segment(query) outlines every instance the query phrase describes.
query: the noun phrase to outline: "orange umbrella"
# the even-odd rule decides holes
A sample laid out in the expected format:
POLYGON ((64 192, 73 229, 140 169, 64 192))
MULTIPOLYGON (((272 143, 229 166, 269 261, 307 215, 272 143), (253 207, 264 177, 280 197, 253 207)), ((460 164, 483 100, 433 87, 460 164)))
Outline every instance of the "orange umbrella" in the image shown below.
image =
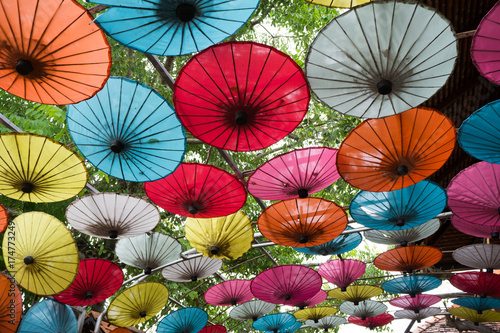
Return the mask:
POLYGON ((20 322, 22 311, 22 301, 21 294, 13 278, 10 278, 0 273, 0 332, 5 333, 15 333, 20 322))
POLYGON ((398 271, 411 273, 415 270, 418 270, 432 266, 441 260, 442 256, 442 252, 437 248, 430 246, 425 246, 415 245, 413 246, 400 247, 385 252, 381 254, 374 259, 374 265, 382 270, 391 271, 398 271))
POLYGON ((111 51, 103 32, 92 22, 93 18, 84 7, 71 0, 20 0, 15 1, 4 1, 0 7, 0 80, 1 89, 25 99, 45 104, 54 104, 59 105, 76 103, 91 97, 103 87, 110 73, 111 65, 111 51))
POLYGON ((8 223, 8 214, 5 208, 0 204, 0 233, 4 231, 7 227, 8 223))
POLYGON ((267 238, 277 244, 286 246, 297 247, 309 247, 323 244, 330 241, 340 235, 345 229, 347 225, 348 219, 346 214, 341 207, 331 201, 315 197, 284 200, 276 203, 264 210, 258 219, 258 227, 261 233, 267 238))
POLYGON ((343 179, 352 185, 363 190, 379 192, 395 190, 410 186, 430 176, 444 164, 454 149, 456 136, 455 125, 444 115, 433 109, 418 107, 399 114, 380 119, 369 119, 357 126, 342 143, 337 156, 337 168, 343 179))

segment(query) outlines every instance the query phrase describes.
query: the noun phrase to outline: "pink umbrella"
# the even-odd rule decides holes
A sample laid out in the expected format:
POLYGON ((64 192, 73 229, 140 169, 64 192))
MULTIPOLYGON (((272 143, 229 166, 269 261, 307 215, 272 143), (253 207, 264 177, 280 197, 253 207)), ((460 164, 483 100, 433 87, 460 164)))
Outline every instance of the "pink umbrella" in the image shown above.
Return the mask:
POLYGON ((204 297, 206 302, 212 305, 219 306, 228 306, 235 305, 249 301, 254 298, 254 296, 250 289, 251 280, 228 280, 213 286, 208 289, 205 293, 204 297))
POLYGON ((314 270, 305 266, 295 265, 283 265, 268 269, 258 274, 253 280, 250 286, 252 293, 260 300, 275 304, 293 305, 295 303, 307 300, 317 294, 321 288, 322 284, 321 276, 314 270))
POLYGON ((438 296, 426 294, 418 294, 413 298, 409 295, 403 296, 396 298, 392 299, 389 303, 394 306, 402 308, 406 310, 412 310, 416 313, 425 308, 427 308, 441 301, 441 298, 438 296))
POLYGON ((298 303, 293 303, 292 306, 298 307, 301 309, 303 309, 307 307, 312 307, 326 300, 326 299, 328 295, 326 291, 322 290, 320 290, 317 294, 310 298, 304 301, 296 302, 298 303))
POLYGON ((310 148, 298 149, 275 157, 258 168, 248 179, 248 191, 256 197, 268 200, 282 200, 295 198, 299 197, 304 198, 329 186, 340 178, 336 166, 337 149, 322 147, 310 148))
POLYGON ((318 272, 325 279, 341 288, 341 291, 346 291, 347 286, 363 275, 365 272, 366 264, 360 261, 352 259, 337 259, 326 262, 320 265, 318 272))
POLYGON ((481 225, 464 220, 456 216, 452 216, 451 220, 452 224, 455 228, 461 232, 475 237, 484 238, 493 238, 498 239, 500 236, 500 224, 496 225, 481 225))
POLYGON ((471 51, 471 57, 474 64, 482 76, 495 83, 500 85, 500 39, 498 35, 498 27, 500 23, 500 4, 498 1, 489 12, 485 16, 482 20, 477 29, 472 40, 471 51))
POLYGON ((454 214, 460 218, 472 223, 482 225, 500 225, 500 164, 494 164, 482 161, 475 164, 463 170, 452 179, 447 189, 448 199, 448 205, 454 214))

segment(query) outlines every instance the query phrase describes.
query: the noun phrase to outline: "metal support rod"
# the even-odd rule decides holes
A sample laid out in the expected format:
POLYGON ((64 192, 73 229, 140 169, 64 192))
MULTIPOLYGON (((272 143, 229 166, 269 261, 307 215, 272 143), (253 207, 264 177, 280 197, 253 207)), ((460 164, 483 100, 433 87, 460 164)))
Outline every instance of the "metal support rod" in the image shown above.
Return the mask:
POLYGON ((173 90, 174 86, 174 79, 166 69, 159 59, 156 55, 149 54, 145 54, 146 56, 157 71, 161 76, 168 86, 173 90))
POLYGON ((416 320, 414 318, 409 324, 406 330, 405 329, 405 333, 410 333, 410 331, 416 320))
POLYGON ((0 123, 7 127, 10 130, 14 132, 21 133, 23 132, 19 127, 12 122, 5 116, 1 113, 0 114, 0 123))

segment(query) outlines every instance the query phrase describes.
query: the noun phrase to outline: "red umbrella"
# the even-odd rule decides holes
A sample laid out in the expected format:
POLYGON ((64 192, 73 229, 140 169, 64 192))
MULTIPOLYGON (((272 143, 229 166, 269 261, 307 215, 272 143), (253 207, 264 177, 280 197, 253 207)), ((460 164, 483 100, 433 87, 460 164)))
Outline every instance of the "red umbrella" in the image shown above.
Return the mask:
POLYGON ((275 157, 258 168, 248 179, 248 191, 254 196, 262 199, 271 200, 282 200, 300 197, 304 198, 329 186, 340 178, 336 166, 337 149, 322 147, 298 149, 275 157))
POLYGON ((479 295, 483 298, 488 296, 491 297, 500 297, 500 288, 498 287, 500 284, 500 275, 495 274, 491 273, 481 272, 466 272, 456 274, 450 278, 450 283, 455 287, 467 293, 479 295))
POLYGON ((124 275, 119 266, 107 260, 101 259, 84 259, 80 261, 77 276, 69 288, 53 297, 60 302, 73 306, 87 306, 98 303, 106 299, 116 293, 123 283, 124 275))
POLYGON ((441 298, 438 296, 427 294, 417 294, 413 298, 409 295, 403 296, 390 300, 389 303, 394 306, 402 308, 406 310, 412 310, 416 313, 425 308, 427 308, 441 301, 441 298))
POLYGON ((234 176, 225 171, 214 166, 194 163, 182 163, 173 173, 166 177, 157 181, 144 183, 144 188, 148 196, 155 204, 168 211, 182 216, 200 218, 206 218, 219 217, 229 215, 239 210, 245 203, 247 196, 246 191, 242 183, 234 176))
POLYGON ((341 291, 346 291, 347 286, 363 275, 365 272, 366 264, 361 261, 356 260, 352 259, 340 259, 338 260, 332 260, 322 264, 320 266, 318 269, 318 273, 325 279, 341 288, 341 291))
POLYGON ((225 327, 221 325, 214 325, 212 326, 206 327, 202 329, 199 333, 226 333, 227 331, 226 327, 225 327))
POLYGON ((250 289, 251 280, 228 280, 213 286, 208 289, 205 293, 204 297, 206 302, 212 305, 219 306, 232 306, 249 301, 254 298, 254 296, 250 289))
POLYGON ((348 319, 349 322, 353 324, 366 327, 372 329, 379 327, 384 326, 390 323, 394 318, 391 314, 383 313, 377 316, 369 317, 364 320, 362 318, 350 316, 348 319))
POLYGON ((322 285, 322 280, 320 275, 313 269, 298 265, 283 265, 268 269, 258 274, 252 281, 250 287, 253 294, 258 298, 263 301, 275 304, 293 305, 295 303, 306 300, 318 293, 322 285))
POLYGON ((326 300, 326 299, 328 295, 326 291, 322 290, 320 290, 317 294, 310 298, 306 300, 291 304, 293 306, 298 307, 301 309, 303 309, 307 307, 312 307, 326 300))
POLYGON ((229 42, 212 46, 194 56, 181 70, 176 80, 174 90, 174 100, 175 108, 181 122, 194 136, 215 147, 236 151, 249 151, 263 149, 282 139, 296 128, 307 112, 310 96, 310 92, 302 69, 289 56, 270 46, 251 42, 229 42))

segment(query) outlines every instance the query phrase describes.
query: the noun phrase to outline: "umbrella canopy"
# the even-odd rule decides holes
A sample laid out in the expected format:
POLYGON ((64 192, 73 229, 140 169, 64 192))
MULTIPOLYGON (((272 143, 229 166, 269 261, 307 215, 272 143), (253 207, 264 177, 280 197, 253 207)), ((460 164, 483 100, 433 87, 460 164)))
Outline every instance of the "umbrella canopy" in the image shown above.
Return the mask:
POLYGON ((314 197, 302 198, 290 199, 278 202, 270 206, 262 212, 257 221, 258 227, 261 233, 270 240, 279 245, 298 247, 309 247, 323 244, 339 236, 346 228, 348 221, 347 215, 342 208, 332 201, 314 197))
POLYGON ((336 163, 337 149, 325 147, 308 148, 298 149, 275 157, 259 167, 253 173, 248 180, 248 191, 254 196, 262 199, 271 200, 282 200, 300 197, 304 198, 311 194, 319 191, 331 185, 340 178, 335 165, 336 163))
POLYGON ((104 31, 111 37, 127 47, 146 53, 167 56, 178 56, 200 51, 229 37, 239 29, 251 16, 259 4, 259 0, 195 0, 187 2, 183 0, 175 0, 167 1, 157 0, 142 2, 139 6, 135 0, 123 0, 118 3, 112 0, 96 0, 95 3, 112 6, 107 12, 97 18, 97 22, 104 31))
POLYGON ((474 224, 487 225, 496 225, 500 224, 500 164, 494 164, 486 162, 478 162, 458 173, 450 182, 447 189, 449 199, 448 204, 451 211, 458 217, 474 224))
POLYGON ((317 294, 321 288, 322 284, 321 276, 314 270, 305 266, 295 265, 283 265, 270 268, 258 274, 252 281, 250 288, 254 296, 264 301, 275 304, 291 305, 297 302, 306 300, 317 294))
POLYGON ((313 307, 296 311, 293 314, 297 319, 305 321, 307 320, 311 320, 316 323, 318 323, 319 319, 329 316, 333 315, 337 313, 338 309, 334 307, 324 306, 320 306, 322 307, 313 307))
POLYGON ((384 313, 377 316, 371 317, 369 317, 364 320, 362 318, 351 316, 348 319, 349 323, 351 323, 360 326, 366 327, 370 329, 375 329, 373 328, 384 326, 390 323, 395 318, 391 315, 386 313, 384 313))
POLYGON ((307 111, 310 98, 310 92, 301 67, 287 55, 273 47, 252 42, 229 42, 216 45, 197 54, 181 69, 174 86, 174 105, 180 120, 189 132, 202 141, 215 147, 235 151, 251 151, 265 148, 277 142, 293 131, 302 120, 307 111))
POLYGON ((418 323, 420 323, 422 319, 429 317, 435 316, 441 313, 441 309, 437 307, 429 307, 419 311, 417 314, 416 312, 409 310, 399 310, 395 312, 394 316, 397 318, 402 318, 407 319, 414 320, 418 323))
POLYGON ((366 300, 357 304, 347 301, 342 303, 339 308, 340 311, 351 316, 359 317, 363 320, 369 317, 373 317, 379 315, 383 313, 387 310, 387 306, 383 303, 371 300, 366 300))
POLYGON ((15 333, 20 323, 23 310, 23 306, 21 294, 13 278, 8 277, 0 273, 0 331, 7 333, 15 333))
POLYGON ((302 327, 302 323, 298 321, 297 320, 294 324, 287 328, 283 329, 277 331, 277 333, 291 333, 295 332, 302 327))
POLYGON ((205 292, 204 297, 205 301, 209 304, 216 306, 232 306, 243 303, 255 298, 250 289, 251 280, 229 280, 215 285, 211 287, 205 292))
POLYGON ((229 316, 233 319, 238 320, 251 320, 255 321, 259 318, 271 312, 276 308, 275 304, 270 303, 259 300, 253 300, 241 304, 235 307, 229 312, 229 316))
POLYGON ((5 231, 7 227, 8 223, 8 215, 7 211, 4 206, 3 207, 0 203, 0 233, 5 231))
POLYGON ((352 286, 348 286, 344 292, 341 288, 332 289, 328 292, 328 296, 332 298, 352 302, 356 305, 363 301, 367 300, 370 298, 375 297, 383 293, 383 289, 377 286, 363 285, 354 285, 352 286))
POLYGON ((476 325, 481 322, 496 322, 500 321, 500 313, 495 311, 487 310, 480 314, 475 310, 470 309, 462 307, 455 308, 451 308, 447 311, 452 315, 472 322, 476 325))
POLYGON ((441 301, 441 297, 433 295, 423 294, 417 294, 413 299, 410 295, 394 298, 388 302, 393 306, 400 307, 405 310, 409 310, 413 311, 417 313, 421 310, 429 307, 441 301))
POLYGON ((475 237, 484 238, 489 238, 498 239, 500 236, 500 224, 492 225, 487 225, 477 224, 477 223, 462 219, 456 216, 451 217, 452 224, 455 228, 461 232, 475 237))
MULTIPOLYGON (((315 246, 309 247, 294 247, 294 249, 300 252, 312 255, 320 255, 324 256, 329 255, 335 255, 344 253, 352 250, 356 248, 362 241, 362 236, 357 232, 355 233, 345 233, 340 235, 326 243, 315 246)), ((347 226, 345 231, 354 229, 348 226, 347 226)))
POLYGON ((381 119, 371 119, 363 122, 350 132, 339 148, 337 160, 337 168, 343 179, 352 185, 366 191, 392 191, 413 185, 430 176, 446 162, 454 149, 456 135, 455 126, 451 120, 437 111, 426 108, 415 108, 403 113, 381 119))
POLYGON ((186 308, 182 308, 176 311, 170 313, 160 321, 159 325, 158 323, 157 333, 196 333, 200 331, 206 324, 208 320, 208 316, 206 312, 201 309, 193 307, 186 308))
POLYGON ((280 331, 290 327, 296 323, 296 319, 292 314, 286 313, 276 313, 274 314, 270 314, 262 317, 256 320, 253 324, 253 328, 260 331, 271 332, 277 333, 280 331))
POLYGON ((332 316, 328 316, 320 319, 316 322, 312 320, 306 320, 304 325, 308 325, 312 327, 323 329, 326 331, 337 326, 341 325, 346 323, 346 319, 341 317, 332 316))
POLYGON ((439 219, 431 219, 429 221, 414 227, 408 229, 394 230, 370 230, 363 232, 366 239, 374 243, 389 245, 397 245, 406 246, 410 243, 416 242, 426 238, 434 234, 438 230, 441 225, 439 219))
POLYGON ((357 7, 336 17, 319 32, 309 49, 306 61, 306 75, 312 90, 324 104, 335 110, 348 115, 366 118, 379 118, 397 114, 419 105, 427 100, 445 84, 454 67, 458 51, 456 38, 451 23, 434 8, 418 3, 386 1, 377 1, 357 7))
POLYGON ((493 273, 493 270, 500 268, 500 244, 473 244, 467 246, 461 247, 455 250, 452 255, 454 260, 463 265, 469 267, 482 269, 486 269, 488 273, 493 273))
POLYGON ((9 133, 0 135, 0 171, 2 175, 0 182, 0 194, 18 200, 32 202, 57 202, 74 197, 83 189, 87 182, 88 176, 82 159, 63 145, 51 139, 37 135, 25 133, 9 133))
POLYGON ((198 257, 196 258, 190 259, 170 265, 162 270, 162 276, 169 281, 180 282, 190 282, 200 280, 210 276, 219 271, 222 266, 222 260, 214 258, 204 257, 198 257))
POLYGON ((52 299, 47 299, 37 303, 30 308, 22 320, 17 332, 20 333, 43 332, 53 332, 76 333, 78 332, 78 327, 76 318, 71 308, 67 305, 58 302, 52 299))
POLYGON ((408 276, 398 277, 385 282, 382 284, 382 288, 387 292, 396 294, 401 293, 409 294, 412 298, 419 294, 436 288, 440 286, 442 282, 440 279, 432 276, 424 275, 410 275, 408 276))
POLYGON ((411 228, 422 224, 437 216, 446 206, 447 198, 445 190, 437 184, 431 181, 423 180, 416 184, 402 189, 386 192, 372 192, 362 191, 357 194, 350 204, 350 214, 358 223, 374 229, 383 230, 399 230, 411 228))
POLYGON ((37 0, 21 1, 12 2, 0 7, 0 41, 2 48, 0 55, 0 88, 25 99, 44 104, 66 105, 90 98, 103 87, 109 75, 111 67, 111 50, 102 31, 92 22, 93 18, 82 5, 70 0, 49 0, 42 3, 37 0))
POLYGON ((442 257, 442 252, 437 248, 429 246, 413 245, 412 246, 400 247, 389 250, 379 255, 374 259, 373 263, 378 269, 389 271, 396 271, 412 273, 416 270, 420 270, 432 266, 440 261, 442 257))
POLYGON ((199 333, 225 333, 227 332, 227 328, 221 325, 215 325, 207 327, 206 327, 202 329, 199 333))
POLYGON ((326 300, 327 296, 327 292, 323 290, 320 290, 317 294, 310 298, 304 301, 296 302, 298 303, 293 303, 292 306, 298 307, 301 309, 303 309, 307 307, 312 307, 326 300))
POLYGON ((465 120, 460 127, 457 134, 457 139, 462 149, 470 155, 478 159, 492 163, 500 163, 500 128, 498 125, 500 122, 500 99, 486 105, 476 111, 465 120))
POLYGON ((366 265, 364 262, 358 260, 350 259, 340 259, 338 260, 331 260, 327 262, 320 265, 318 269, 318 273, 324 278, 328 281, 336 285, 341 288, 341 291, 346 291, 347 286, 359 278, 365 273, 366 265))
POLYGON ((72 283, 77 275, 79 263, 78 249, 70 232, 64 224, 54 217, 48 214, 40 212, 28 212, 18 216, 9 224, 8 231, 4 233, 4 243, 9 245, 3 247, 3 257, 9 270, 21 287, 35 294, 44 296, 56 294, 68 288, 72 283))
POLYGON ((66 220, 77 230, 88 235, 101 238, 118 239, 139 235, 152 230, 160 222, 160 214, 158 210, 154 205, 143 199, 126 194, 114 193, 99 193, 87 195, 72 202, 68 207, 66 211, 66 220))
POLYGON ((145 183, 144 188, 147 195, 155 204, 168 211, 182 216, 200 218, 210 218, 230 215, 240 209, 246 202, 247 194, 243 184, 234 176, 223 170, 213 166, 209 165, 194 163, 182 163, 172 174, 162 179, 152 182, 145 183))
POLYGON ((164 97, 150 88, 138 82, 123 77, 111 77, 105 87, 91 99, 68 107, 67 118, 68 128, 74 142, 85 157, 100 170, 114 177, 128 181, 137 182, 153 181, 164 177, 172 173, 182 161, 186 148, 185 133, 172 107, 164 97))
POLYGON ((493 297, 500 297, 500 289, 497 287, 500 283, 500 275, 495 274, 491 273, 479 272, 467 272, 463 273, 458 273, 452 276, 449 281, 455 287, 467 293, 479 295, 482 299, 488 296, 493 297))
POLYGON ((483 18, 476 30, 472 40, 471 51, 471 57, 475 66, 481 75, 495 84, 500 84, 499 67, 499 45, 500 45, 498 36, 495 32, 497 27, 500 22, 500 4, 497 2, 487 14, 483 18))
POLYGON ((125 327, 134 326, 150 319, 164 308, 168 300, 169 293, 167 287, 161 283, 153 282, 143 282, 135 285, 124 290, 112 300, 109 306, 107 314, 109 322, 114 325, 121 327, 125 327))
POLYGON ((141 235, 129 238, 125 238, 118 241, 115 246, 115 252, 121 262, 133 267, 143 269, 145 274, 151 274, 152 269, 165 265, 180 258, 182 250, 181 243, 172 237, 158 232, 149 234, 147 233, 141 235))
POLYGON ((254 239, 254 234, 251 220, 245 213, 239 211, 224 217, 207 219, 197 218, 187 218, 185 226, 185 237, 196 250, 206 256, 221 259, 235 260, 251 249, 251 244, 254 239))
POLYGON ((351 8, 374 0, 304 0, 311 3, 328 7, 339 8, 351 8))
POLYGON ((83 259, 80 262, 77 276, 72 284, 65 291, 53 296, 59 302, 73 306, 87 306, 98 303, 105 300, 116 293, 123 283, 124 275, 120 267, 116 264, 110 261, 102 259, 83 259))
POLYGON ((467 308, 477 311, 478 314, 482 314, 486 310, 494 309, 500 307, 500 300, 495 298, 468 297, 462 297, 464 298, 459 298, 452 300, 452 303, 467 308))

